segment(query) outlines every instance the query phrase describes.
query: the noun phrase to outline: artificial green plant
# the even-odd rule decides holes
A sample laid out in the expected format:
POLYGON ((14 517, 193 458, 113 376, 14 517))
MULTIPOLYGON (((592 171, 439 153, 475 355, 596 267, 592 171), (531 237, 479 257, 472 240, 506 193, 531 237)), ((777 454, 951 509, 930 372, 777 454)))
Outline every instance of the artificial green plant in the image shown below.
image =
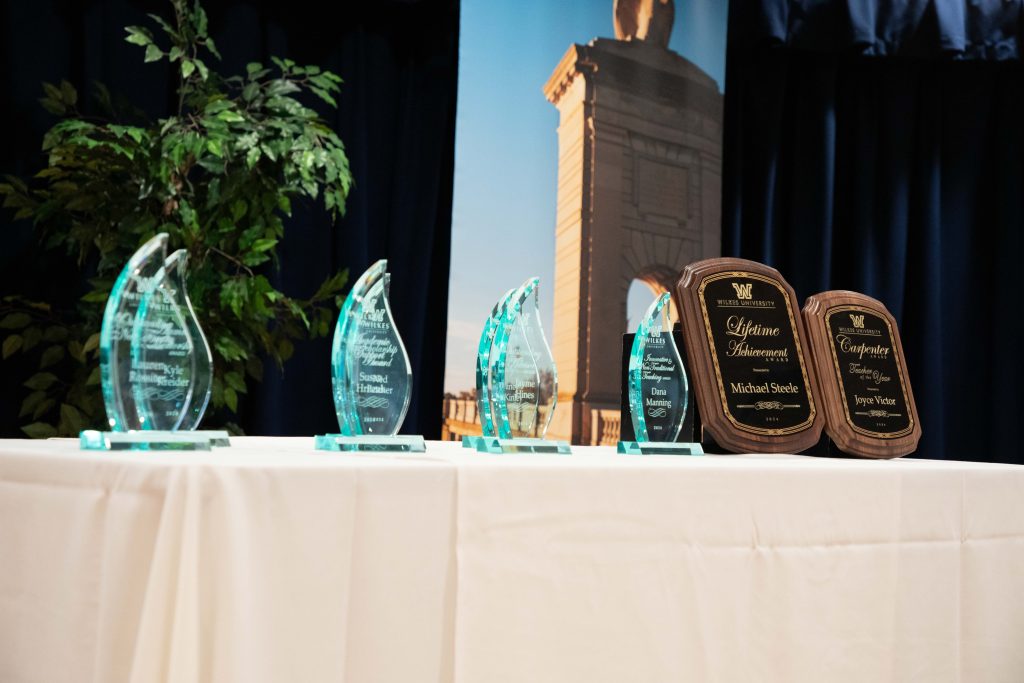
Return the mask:
POLYGON ((25 383, 20 412, 24 432, 33 437, 74 436, 80 429, 103 425, 105 415, 99 386, 98 341, 103 308, 113 282, 135 249, 157 232, 169 232, 171 249, 184 248, 189 252, 188 291, 214 354, 213 420, 228 425, 249 380, 263 377, 262 358, 281 364, 292 355, 295 340, 327 335, 347 273, 331 275, 309 299, 294 299, 275 289, 266 275, 276 264, 276 251, 294 200, 321 198, 333 219, 343 212, 352 181, 342 141, 301 98, 309 94, 334 107, 341 79, 331 72, 272 57, 273 67, 251 62, 244 75, 222 76, 211 65, 221 57, 208 31, 207 16, 198 1, 172 0, 173 20, 150 14, 157 30, 129 25, 126 40, 144 49, 145 62, 168 61, 178 79, 176 111, 169 117, 149 122, 115 104, 106 88, 98 84, 95 98, 104 118, 85 116, 78 109, 78 92, 68 83, 44 84, 43 106, 61 119, 43 137, 47 166, 29 182, 9 176, 0 187, 0 194, 17 219, 31 219, 43 251, 60 253, 87 284, 85 295, 65 303, 33 301, 29 290, 0 298, 0 332, 3 363, 32 363, 37 370, 25 383))

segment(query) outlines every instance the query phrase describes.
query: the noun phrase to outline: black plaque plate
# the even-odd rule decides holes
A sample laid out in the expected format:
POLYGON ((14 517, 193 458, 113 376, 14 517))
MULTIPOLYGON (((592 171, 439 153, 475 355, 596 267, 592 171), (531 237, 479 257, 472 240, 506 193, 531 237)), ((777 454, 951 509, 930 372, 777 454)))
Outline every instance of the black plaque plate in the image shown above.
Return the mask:
POLYGON ((844 399, 843 406, 847 423, 857 433, 872 437, 890 439, 905 436, 913 430, 914 421, 910 411, 907 390, 903 380, 905 373, 900 363, 892 328, 888 320, 861 306, 847 305, 832 307, 826 312, 825 321, 832 357, 832 364, 844 399))
POLYGON ((727 419, 736 429, 761 436, 779 436, 804 431, 813 424, 816 412, 794 315, 786 290, 771 277, 747 271, 727 271, 704 277, 698 290, 698 298, 711 353, 719 397, 727 419))

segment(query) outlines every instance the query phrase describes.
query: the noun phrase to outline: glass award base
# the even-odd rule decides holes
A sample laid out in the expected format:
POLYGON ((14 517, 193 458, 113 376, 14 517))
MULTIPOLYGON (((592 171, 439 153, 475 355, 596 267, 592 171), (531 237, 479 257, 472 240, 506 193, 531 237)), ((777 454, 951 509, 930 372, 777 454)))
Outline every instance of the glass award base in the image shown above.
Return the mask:
POLYGON ((617 452, 621 454, 638 455, 677 455, 686 456, 705 455, 700 443, 671 442, 652 442, 618 441, 617 452))
POLYGON ((478 449, 480 444, 486 437, 479 435, 467 435, 462 437, 461 442, 463 448, 469 448, 474 450, 478 449))
POLYGON ((496 437, 474 437, 479 440, 476 443, 476 450, 481 453, 496 454, 535 453, 572 454, 568 442, 531 438, 519 438, 503 439, 496 437))
POLYGON ((92 430, 85 430, 80 433, 80 448, 84 450, 105 451, 138 450, 146 451, 161 450, 207 451, 213 448, 230 446, 229 436, 226 431, 169 431, 147 430, 120 432, 108 432, 92 430))
POLYGON ((425 452, 425 442, 422 436, 394 436, 372 435, 348 436, 337 434, 328 434, 315 436, 315 449, 325 451, 356 452, 407 452, 420 453, 425 452))

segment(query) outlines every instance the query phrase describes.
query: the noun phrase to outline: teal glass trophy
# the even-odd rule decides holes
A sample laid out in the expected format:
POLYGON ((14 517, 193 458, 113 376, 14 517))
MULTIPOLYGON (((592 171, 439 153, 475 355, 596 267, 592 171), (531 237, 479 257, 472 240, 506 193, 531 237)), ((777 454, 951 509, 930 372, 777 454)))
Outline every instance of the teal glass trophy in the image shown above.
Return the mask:
POLYGON ((100 335, 100 367, 101 385, 110 431, 82 431, 79 444, 85 450, 208 450, 212 447, 229 445, 228 434, 222 431, 196 431, 210 400, 213 372, 211 351, 197 319, 186 289, 187 252, 180 250, 166 257, 167 235, 162 232, 144 244, 132 257, 115 282, 105 308, 100 335))
POLYGON ((498 437, 495 417, 492 408, 492 394, 490 388, 490 373, 489 375, 491 349, 503 315, 508 302, 516 292, 516 289, 511 289, 496 303, 484 325, 478 345, 475 367, 476 395, 478 413, 481 422, 482 436, 468 435, 462 438, 462 447, 477 449, 485 437, 498 437))
POLYGON ((701 444, 676 442, 686 417, 688 390, 687 375, 672 333, 669 318, 670 294, 664 293, 651 304, 641 319, 632 343, 628 368, 628 400, 635 441, 619 441, 617 449, 619 453, 644 455, 657 454, 682 455, 703 455, 701 444))
POLYGON ((482 435, 463 444, 485 453, 571 453, 568 442, 549 440, 545 438, 557 401, 557 376, 556 367, 541 324, 538 301, 538 278, 531 278, 520 287, 506 294, 493 309, 481 336, 477 361, 477 386, 482 435))
POLYGON ((412 375, 408 356, 393 319, 389 302, 390 277, 386 260, 380 260, 371 266, 357 281, 343 304, 335 330, 332 348, 332 388, 340 434, 317 435, 315 445, 318 450, 358 452, 379 451, 406 452, 425 452, 425 443, 422 436, 398 436, 411 399, 412 375))

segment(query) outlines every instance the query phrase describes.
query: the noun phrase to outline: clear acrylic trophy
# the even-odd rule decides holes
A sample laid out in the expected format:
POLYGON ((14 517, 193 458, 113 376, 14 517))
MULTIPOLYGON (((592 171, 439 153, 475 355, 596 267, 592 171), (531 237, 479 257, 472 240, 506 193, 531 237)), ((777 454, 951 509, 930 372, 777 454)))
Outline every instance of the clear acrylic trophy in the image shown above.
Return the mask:
POLYGON ((483 436, 464 439, 464 446, 486 453, 571 453, 568 442, 544 439, 557 401, 557 371, 541 325, 537 296, 538 278, 530 278, 521 287, 506 294, 493 310, 485 325, 478 350, 477 365, 477 389, 483 436))
POLYGON ((334 401, 341 433, 316 436, 315 443, 318 450, 424 452, 426 447, 422 436, 397 436, 406 414, 411 397, 412 373, 406 350, 393 320, 388 299, 390 280, 386 260, 380 260, 371 266, 356 282, 343 305, 335 331, 332 350, 332 377, 334 401))
POLYGON ((212 355, 187 294, 186 285, 187 252, 180 250, 166 257, 167 234, 160 233, 143 245, 131 258, 114 284, 105 309, 100 336, 101 384, 110 431, 84 430, 80 435, 81 448, 88 450, 208 450, 212 447, 229 445, 227 433, 222 431, 196 431, 208 404, 212 388, 212 355))
POLYGON ((687 376, 671 330, 669 315, 670 294, 664 292, 645 312, 634 337, 629 358, 628 375, 628 399, 635 441, 619 441, 618 453, 639 454, 703 455, 701 444, 677 442, 686 414, 688 390, 687 376))
POLYGON ((482 436, 468 435, 463 437, 462 444, 464 448, 478 448, 484 437, 498 437, 495 417, 492 408, 492 397, 490 387, 490 355, 492 346, 507 304, 517 290, 512 288, 496 303, 484 325, 478 346, 475 368, 477 410, 481 421, 482 436))

